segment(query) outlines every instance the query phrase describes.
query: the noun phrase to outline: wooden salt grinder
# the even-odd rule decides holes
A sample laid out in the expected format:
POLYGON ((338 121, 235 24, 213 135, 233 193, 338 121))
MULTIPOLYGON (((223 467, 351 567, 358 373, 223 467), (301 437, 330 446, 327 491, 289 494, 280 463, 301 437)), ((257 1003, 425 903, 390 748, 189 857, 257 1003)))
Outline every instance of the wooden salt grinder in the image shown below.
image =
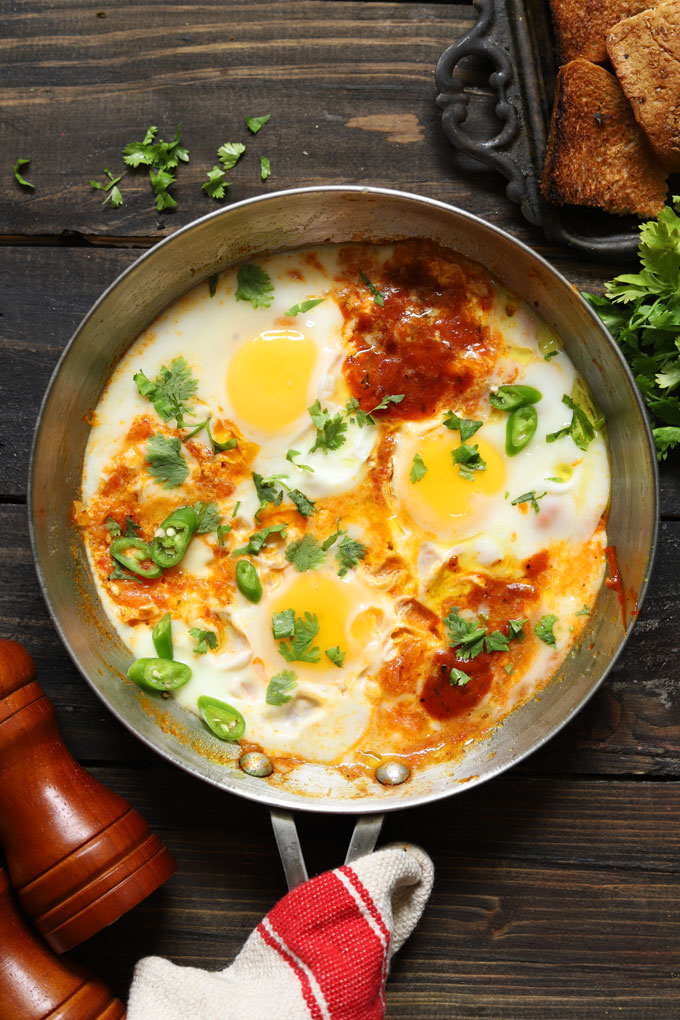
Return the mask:
POLYGON ((144 818, 122 798, 98 782, 72 758, 59 735, 54 708, 35 678, 35 665, 24 647, 12 641, 0 641, 0 839, 3 843, 10 877, 21 903, 53 950, 60 953, 72 948, 121 916, 166 881, 175 870, 175 862, 159 838, 151 833, 144 818))
POLYGON ((30 931, 17 910, 10 889, 7 871, 0 867, 0 1020, 121 1020, 125 1015, 125 1008, 102 983, 85 975, 64 960, 59 960, 35 934, 30 931))

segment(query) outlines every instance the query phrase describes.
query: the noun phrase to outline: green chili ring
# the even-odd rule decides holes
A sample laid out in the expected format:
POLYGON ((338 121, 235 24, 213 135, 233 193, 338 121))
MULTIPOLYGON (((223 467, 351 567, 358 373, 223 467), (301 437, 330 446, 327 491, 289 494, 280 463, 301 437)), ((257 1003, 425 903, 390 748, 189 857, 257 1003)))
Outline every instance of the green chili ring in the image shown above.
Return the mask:
POLYGON ((506 453, 510 456, 514 456, 526 447, 536 432, 538 420, 536 409, 531 404, 517 408, 509 417, 506 426, 506 453))
POLYGON ((244 717, 233 706, 214 698, 204 695, 197 698, 197 704, 203 720, 216 737, 222 740, 229 741, 237 741, 244 735, 246 725, 244 717))
POLYGON ((192 671, 190 667, 183 663, 164 658, 141 658, 132 663, 128 670, 127 676, 140 686, 151 690, 162 691, 175 690, 185 685, 192 678, 192 671))
POLYGON ((501 410, 510 412, 526 405, 535 403, 542 399, 542 393, 533 387, 525 385, 501 385, 496 393, 491 393, 489 397, 489 401, 492 406, 501 410))
POLYGON ((184 555, 191 539, 197 527, 198 519, 196 512, 192 507, 184 506, 177 509, 163 521, 152 541, 152 555, 155 562, 162 568, 168 568, 178 564, 184 555))
POLYGON ((159 577, 162 572, 162 568, 154 559, 151 546, 140 539, 129 537, 121 537, 116 539, 111 543, 110 550, 112 557, 125 568, 140 576, 151 579, 159 577), (146 562, 149 566, 143 566, 146 562))
POLYGON ((158 658, 173 660, 172 623, 171 613, 167 612, 157 623, 152 632, 152 638, 158 658))
POLYGON ((237 562, 236 569, 236 582, 239 589, 244 596, 250 601, 254 603, 258 603, 262 596, 263 591, 261 582, 256 569, 252 563, 246 559, 241 559, 237 562))

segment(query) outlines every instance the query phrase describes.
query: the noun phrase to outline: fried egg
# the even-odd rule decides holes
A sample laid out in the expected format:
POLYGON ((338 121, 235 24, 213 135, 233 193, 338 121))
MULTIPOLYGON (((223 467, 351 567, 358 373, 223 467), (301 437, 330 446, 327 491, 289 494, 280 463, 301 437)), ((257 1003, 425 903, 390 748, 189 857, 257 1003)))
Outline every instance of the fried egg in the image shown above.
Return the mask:
POLYGON ((144 331, 118 363, 94 411, 75 520, 81 525, 97 590, 109 619, 134 658, 155 657, 152 629, 164 615, 171 618, 174 659, 191 667, 191 679, 169 695, 197 717, 201 697, 217 699, 244 718, 246 747, 261 749, 277 763, 360 769, 393 754, 415 765, 451 759, 545 685, 579 637, 604 577, 609 475, 606 434, 587 388, 547 324, 479 267, 429 242, 405 241, 392 246, 332 245, 274 255, 225 272, 187 293, 144 331), (194 506, 198 525, 177 565, 155 570, 152 542, 175 534, 162 524, 177 508, 194 506), (531 387, 535 429, 521 449, 508 442, 510 414, 498 402, 506 387, 531 387), (112 542, 126 535, 140 552, 140 574, 112 555, 112 542), (246 561, 255 585, 238 581, 237 565, 246 561))

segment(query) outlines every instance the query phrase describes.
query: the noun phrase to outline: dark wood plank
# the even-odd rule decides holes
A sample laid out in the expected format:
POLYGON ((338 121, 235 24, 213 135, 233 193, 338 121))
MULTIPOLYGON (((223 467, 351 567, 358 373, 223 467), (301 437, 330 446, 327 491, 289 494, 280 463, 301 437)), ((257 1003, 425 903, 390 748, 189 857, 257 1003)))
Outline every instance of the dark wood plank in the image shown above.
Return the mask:
MULTIPOLYGON (((0 382, 0 497, 21 497, 25 494, 29 451, 33 428, 42 396, 61 351, 89 308, 108 285, 142 253, 139 249, 36 247, 0 247, 0 363, 3 367, 0 382)), ((605 281, 618 271, 616 266, 588 267, 574 260, 555 261, 558 269, 579 289, 601 291, 605 281)), ((680 518, 680 467, 676 459, 663 465, 661 472, 661 511, 665 517, 680 518)))
MULTIPOLYGON (((388 816, 382 842, 416 840, 433 856, 437 874, 435 891, 420 926, 395 961, 388 988, 388 1016, 395 1018, 488 1018, 492 1020, 563 1020, 567 1016, 592 1020, 610 1015, 635 1020, 672 1017, 678 978, 680 787, 675 784, 503 778, 451 801, 388 816), (652 839, 663 830, 664 842, 652 839)), ((140 807, 177 857, 180 871, 163 890, 83 947, 77 955, 124 995, 133 964, 140 955, 161 954, 180 964, 218 969, 227 966, 254 925, 285 889, 265 809, 237 800, 159 763, 140 785, 127 770, 96 769, 96 774, 140 807)), ((309 816, 300 823, 303 845, 314 848, 312 871, 336 865, 344 855, 350 820, 309 816)))
MULTIPOLYGON (((678 618, 680 597, 676 581, 680 568, 680 522, 663 523, 659 554, 646 605, 619 662, 598 693, 566 729, 522 767, 528 772, 570 773, 680 775, 680 694, 677 683, 677 646, 675 628, 667 623, 678 618)), ((109 715, 72 665, 51 624, 31 565, 25 507, 1 506, 0 515, 0 635, 24 642, 37 662, 41 682, 55 702, 64 734, 74 754, 83 760, 149 761, 152 756, 109 715)))

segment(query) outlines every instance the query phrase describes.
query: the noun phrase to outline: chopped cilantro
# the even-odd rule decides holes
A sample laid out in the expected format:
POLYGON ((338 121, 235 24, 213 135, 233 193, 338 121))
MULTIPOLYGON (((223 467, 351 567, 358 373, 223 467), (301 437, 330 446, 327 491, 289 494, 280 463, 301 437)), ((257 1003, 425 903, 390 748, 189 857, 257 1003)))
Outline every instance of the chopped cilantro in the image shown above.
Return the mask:
POLYGON ((316 509, 315 502, 310 499, 298 489, 294 489, 287 492, 286 496, 294 503, 297 508, 299 513, 304 517, 310 517, 316 513, 316 509))
POLYGON ((224 452, 233 449, 237 446, 237 439, 233 437, 223 442, 218 442, 212 434, 210 427, 210 417, 209 417, 195 426, 189 434, 183 437, 183 442, 187 442, 205 429, 213 454, 220 452, 224 452))
POLYGON ((181 447, 180 440, 175 437, 167 437, 160 433, 156 433, 148 441, 146 447, 146 459, 149 466, 149 473, 156 482, 162 483, 165 489, 175 488, 181 485, 190 473, 186 461, 180 452, 181 447))
POLYGON ((232 514, 232 518, 236 517, 237 514, 241 504, 241 500, 237 501, 233 509, 232 514))
POLYGON ((217 636, 214 631, 197 628, 190 628, 189 633, 197 643, 193 649, 194 653, 202 655, 207 653, 208 649, 215 650, 218 646, 217 636))
POLYGON ((120 564, 112 558, 112 562, 113 568, 107 579, 112 580, 131 580, 141 584, 143 583, 143 578, 122 568, 120 564))
POLYGON ((314 468, 308 465, 296 463, 294 458, 301 455, 299 450, 289 449, 286 455, 286 459, 300 469, 306 471, 310 473, 314 473, 314 468))
POLYGON ((500 630, 496 630, 484 637, 484 646, 487 653, 498 651, 502 652, 509 651, 509 639, 505 637, 500 630))
POLYGON ((116 208, 120 207, 123 203, 122 195, 117 185, 123 177, 121 176, 115 177, 107 167, 104 172, 109 179, 108 183, 104 185, 95 180, 90 179, 89 183, 93 189, 103 191, 107 193, 102 203, 103 206, 110 202, 112 207, 116 208))
POLYGON ((602 417, 592 421, 585 410, 568 395, 564 394, 561 401, 572 411, 572 421, 566 426, 553 433, 546 435, 546 442, 551 443, 564 436, 570 435, 574 442, 581 450, 585 451, 605 423, 602 417))
POLYGON ((112 517, 108 516, 105 521, 105 525, 108 531, 112 538, 115 539, 122 535, 122 530, 120 526, 116 520, 112 517))
POLYGON ((232 529, 230 524, 226 524, 224 525, 218 525, 216 530, 218 541, 219 546, 224 547, 224 536, 232 531, 232 529))
POLYGON ((253 117, 245 116, 245 122, 250 131, 254 134, 257 134, 264 125, 269 121, 271 114, 267 114, 259 117, 253 117))
POLYGON ((215 273, 208 278, 209 294, 211 298, 215 295, 217 288, 219 278, 219 274, 215 273))
POLYGON ((373 296, 374 303, 382 307, 384 306, 384 296, 380 291, 368 278, 361 270, 359 274, 362 280, 373 296))
POLYGON ((317 616, 306 611, 303 618, 298 616, 295 619, 294 633, 291 637, 289 642, 283 641, 279 642, 279 650, 282 656, 289 662, 298 661, 315 663, 320 660, 320 650, 318 646, 311 645, 319 630, 319 625, 317 616))
POLYGON ((21 167, 30 164, 31 160, 31 157, 27 158, 19 158, 15 163, 13 169, 14 176, 18 183, 23 186, 30 189, 34 189, 34 185, 23 177, 19 171, 21 167))
POLYGON ((416 483, 424 477, 428 470, 420 454, 416 452, 413 458, 412 466, 409 473, 409 477, 412 484, 416 483))
POLYGON ((295 614, 293 609, 287 609, 273 614, 272 623, 272 627, 273 637, 277 640, 293 636, 295 632, 295 614))
POLYGON ((305 313, 323 302, 326 298, 322 298, 318 299, 309 299, 299 304, 294 305, 286 311, 285 316, 294 317, 301 313, 305 313))
POLYGON ((485 627, 481 627, 478 620, 470 621, 461 617, 457 607, 452 607, 443 621, 448 633, 449 645, 456 650, 457 657, 466 662, 478 656, 484 649, 484 639, 487 632, 485 627))
POLYGON ((455 667, 453 667, 450 672, 450 686, 464 686, 471 681, 470 675, 455 667))
POLYGON ((535 627, 535 632, 538 638, 545 643, 554 647, 556 644, 556 638, 553 632, 554 625, 559 618, 553 614, 549 614, 542 617, 535 627))
POLYGON ((272 304, 274 289, 270 276, 262 267, 254 263, 246 263, 238 270, 237 277, 238 286, 235 294, 236 300, 250 302, 255 309, 262 307, 268 308, 272 304))
POLYGON ((514 671, 514 665, 511 663, 507 663, 504 667, 505 670, 508 675, 511 675, 514 671))
POLYGON ((226 180, 225 171, 219 165, 214 165, 211 170, 207 171, 207 179, 202 185, 202 189, 211 197, 216 200, 220 200, 224 198, 225 194, 225 189, 229 187, 231 183, 226 180))
POLYGON ((271 169, 270 160, 264 156, 260 156, 260 172, 261 180, 265 180, 271 176, 271 169))
POLYGON ((306 534, 301 538, 289 544, 285 553, 285 557, 295 568, 297 572, 303 572, 318 569, 324 561, 325 555, 322 548, 314 536, 310 534, 306 534))
POLYGON ((181 123, 177 128, 174 138, 171 142, 166 142, 161 139, 154 141, 158 128, 155 126, 149 127, 142 142, 132 142, 125 146, 123 153, 124 162, 129 166, 134 168, 143 165, 166 171, 177 167, 180 161, 189 162, 189 151, 181 145, 181 123))
POLYGON ((452 457, 454 465, 458 465, 459 475, 467 480, 473 480, 475 470, 480 471, 486 470, 487 464, 482 458, 478 451, 478 445, 470 446, 463 443, 452 451, 452 457))
POLYGON ((461 418, 452 411, 448 411, 444 419, 443 424, 452 431, 460 431, 461 444, 465 444, 467 440, 473 436, 484 423, 481 421, 461 418))
POLYGON ((156 208, 160 212, 177 206, 177 202, 170 194, 168 190, 175 182, 176 177, 167 170, 163 169, 156 170, 151 169, 149 173, 150 180, 155 197, 156 208))
POLYGON ((274 506, 280 505, 283 497, 283 490, 279 487, 273 484, 272 480, 266 479, 261 475, 257 473, 252 473, 252 477, 260 504, 258 509, 254 516, 257 519, 261 511, 266 505, 270 503, 274 506))
POLYGON ((324 552, 328 551, 339 538, 346 534, 345 530, 340 529, 340 520, 337 521, 337 530, 327 538, 325 540, 322 544, 322 548, 324 552))
POLYGON ((126 516, 126 522, 125 537, 131 537, 135 538, 138 537, 141 527, 134 522, 129 516, 126 516))
POLYGON ((252 555, 258 555, 266 543, 269 536, 273 534, 278 534, 285 539, 287 526, 284 524, 276 524, 261 529, 250 536, 247 545, 235 550, 232 554, 233 556, 252 555))
POLYGON ((391 404, 400 404, 404 399, 406 394, 398 394, 396 395, 386 395, 379 404, 367 412, 362 409, 357 399, 353 397, 346 403, 346 413, 352 423, 355 423, 360 427, 377 424, 372 415, 378 411, 385 410, 391 404))
POLYGON ((279 706, 288 703, 292 698, 291 692, 297 685, 296 675, 293 671, 285 670, 280 672, 271 678, 267 687, 266 696, 266 703, 275 706, 279 706))
POLYGON ((528 623, 528 618, 519 618, 509 621, 510 639, 515 639, 521 642, 524 637, 524 624, 528 623))
POLYGON ((195 393, 198 385, 197 380, 192 376, 190 368, 184 358, 180 356, 172 361, 170 368, 162 366, 154 382, 148 379, 144 372, 140 370, 133 377, 140 394, 147 397, 153 404, 160 417, 165 421, 175 418, 179 428, 184 428, 184 413, 192 413, 191 407, 186 403, 195 393))
POLYGON ((325 453, 339 449, 344 443, 346 438, 347 424, 339 412, 331 417, 327 409, 322 409, 318 398, 313 405, 307 409, 317 430, 316 442, 309 452, 313 453, 319 448, 325 453))
POLYGON ((351 569, 357 565, 360 560, 363 560, 367 552, 367 547, 360 542, 345 535, 340 542, 335 553, 340 569, 337 576, 343 576, 351 569))
POLYGON ((238 142, 225 142, 217 151, 217 155, 224 170, 227 171, 234 167, 247 147, 243 144, 238 142))
POLYGON ((588 605, 584 603, 582 609, 576 612, 575 616, 590 615, 591 609, 588 605))
POLYGON ((538 494, 534 490, 523 494, 511 501, 511 505, 517 505, 528 502, 530 503, 535 513, 538 514, 540 509, 538 501, 544 497, 547 493, 545 492, 538 494))
POLYGON ((335 646, 325 650, 325 654, 329 659, 332 662, 338 667, 342 667, 347 652, 340 650, 339 646, 335 646))
POLYGON ((194 503, 193 507, 197 515, 198 520, 196 530, 196 534, 206 534, 217 530, 220 522, 220 515, 217 503, 213 502, 208 504, 199 501, 194 503))

